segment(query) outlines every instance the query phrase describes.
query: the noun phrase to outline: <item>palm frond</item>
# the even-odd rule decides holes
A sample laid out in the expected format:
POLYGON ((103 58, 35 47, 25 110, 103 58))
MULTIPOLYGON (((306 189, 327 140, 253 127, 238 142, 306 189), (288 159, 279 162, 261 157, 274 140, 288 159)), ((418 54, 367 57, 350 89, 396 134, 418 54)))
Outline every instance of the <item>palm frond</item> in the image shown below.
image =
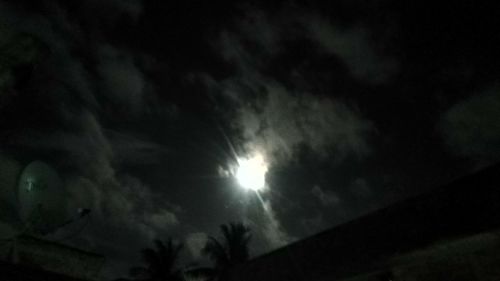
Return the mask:
POLYGON ((148 248, 141 250, 141 256, 144 266, 137 266, 130 269, 130 276, 134 277, 134 280, 146 280, 153 281, 158 280, 179 281, 183 281, 183 271, 179 268, 176 265, 183 247, 182 243, 175 243, 170 237, 165 243, 160 240, 154 240, 154 248, 148 248))
POLYGON ((249 257, 249 252, 248 245, 251 237, 250 233, 250 229, 242 223, 232 223, 227 226, 223 227, 221 225, 221 229, 226 240, 228 251, 229 258, 233 264, 240 263, 246 261, 249 257))
POLYGON ((229 262, 229 258, 226 249, 226 247, 222 244, 215 238, 210 236, 207 241, 206 246, 202 249, 202 253, 209 257, 216 265, 218 267, 222 267, 226 266, 229 262))
POLYGON ((216 274, 219 275, 229 268, 237 264, 244 262, 250 258, 249 249, 249 243, 251 239, 250 229, 242 223, 232 223, 228 224, 224 224, 219 227, 222 235, 220 239, 210 236, 209 236, 205 246, 201 252, 214 262, 215 270, 216 274))

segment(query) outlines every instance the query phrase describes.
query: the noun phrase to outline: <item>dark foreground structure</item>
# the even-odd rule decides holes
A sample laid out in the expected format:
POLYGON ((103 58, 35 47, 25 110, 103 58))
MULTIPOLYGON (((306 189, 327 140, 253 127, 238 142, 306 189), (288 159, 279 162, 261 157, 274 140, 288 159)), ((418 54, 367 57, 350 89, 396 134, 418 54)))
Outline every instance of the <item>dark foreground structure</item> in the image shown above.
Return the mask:
POLYGON ((420 280, 431 281, 435 280, 470 281, 476 280, 487 281, 500 280, 500 165, 496 165, 420 196, 400 202, 345 224, 339 226, 252 260, 232 271, 230 280, 239 281, 294 281, 327 281, 331 280, 368 281, 395 280, 415 281, 420 280))
POLYGON ((20 235, 9 241, 0 244, 0 280, 13 281, 90 281, 99 279, 99 272, 104 262, 104 257, 96 254, 84 251, 54 242, 41 239, 32 236, 24 235, 20 235))

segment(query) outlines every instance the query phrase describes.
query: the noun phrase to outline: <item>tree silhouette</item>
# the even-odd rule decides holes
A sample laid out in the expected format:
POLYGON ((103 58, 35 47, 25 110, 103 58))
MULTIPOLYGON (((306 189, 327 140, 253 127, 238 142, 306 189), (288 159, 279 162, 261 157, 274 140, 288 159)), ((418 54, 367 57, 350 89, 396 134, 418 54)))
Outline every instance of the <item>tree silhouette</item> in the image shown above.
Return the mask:
POLYGON ((211 281, 219 280, 221 281, 227 279, 226 275, 229 269, 248 260, 250 255, 249 252, 249 243, 251 238, 250 229, 242 223, 231 223, 219 226, 222 234, 221 240, 209 235, 206 245, 202 250, 202 254, 206 255, 213 263, 213 268, 198 268, 187 271, 189 275, 198 277, 201 276, 206 278, 211 281))
POLYGON ((177 264, 180 252, 184 245, 175 243, 170 237, 165 243, 159 240, 154 240, 155 248, 148 248, 141 250, 141 257, 144 263, 144 265, 131 268, 129 273, 133 280, 150 281, 184 281, 183 273, 183 269, 178 267, 177 264))

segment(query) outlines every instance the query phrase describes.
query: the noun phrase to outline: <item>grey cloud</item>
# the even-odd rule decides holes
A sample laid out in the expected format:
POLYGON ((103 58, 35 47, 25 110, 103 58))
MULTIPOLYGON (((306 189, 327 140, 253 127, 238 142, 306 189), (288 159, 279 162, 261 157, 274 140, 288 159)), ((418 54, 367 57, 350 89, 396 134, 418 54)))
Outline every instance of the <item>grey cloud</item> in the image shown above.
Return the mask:
MULTIPOLYGON (((89 32, 78 21, 66 14, 64 10, 55 3, 45 5, 44 10, 46 17, 39 14, 33 14, 14 8, 7 4, 0 3, 1 22, 9 29, 28 34, 47 46, 46 63, 39 66, 41 74, 50 85, 42 85, 46 87, 51 87, 49 95, 55 96, 64 101, 70 100, 69 96, 84 102, 84 106, 98 110, 100 105, 95 96, 96 91, 105 94, 117 106, 123 106, 135 113, 143 113, 146 102, 152 99, 150 86, 136 61, 145 57, 138 58, 127 50, 118 48, 105 43, 103 39, 97 40, 87 36, 89 32), (78 56, 74 50, 83 45, 87 46, 85 51, 97 64, 97 74, 82 61, 89 59, 78 56)), ((99 18, 100 15, 110 22, 110 13, 122 14, 128 12, 139 15, 142 8, 141 1, 130 0, 126 1, 110 0, 108 1, 86 1, 81 8, 83 13, 94 13, 88 19, 99 18)), ((9 78, 0 74, 0 78, 9 78)))
POLYGON ((74 132, 61 131, 45 132, 36 131, 30 132, 21 132, 10 140, 14 144, 36 149, 58 151, 63 152, 65 159, 63 160, 68 166, 81 172, 87 177, 98 180, 98 181, 113 177, 114 171, 112 164, 112 160, 113 150, 95 115, 89 111, 85 111, 74 114, 63 109, 60 116, 65 116, 65 121, 74 128, 74 132))
POLYGON ((67 242, 76 246, 107 255, 108 261, 103 273, 106 276, 116 276, 116 274, 125 274, 130 262, 136 260, 136 251, 144 247, 152 240, 171 231, 178 226, 179 220, 176 212, 167 204, 155 204, 155 195, 149 187, 135 177, 123 175, 118 176, 99 182, 79 176, 69 176, 66 181, 71 195, 69 201, 73 208, 84 207, 91 209, 91 224, 76 238, 67 242), (128 245, 125 249, 122 245, 128 245))
POLYGON ((397 62, 393 58, 380 54, 376 50, 373 40, 371 40, 367 29, 361 26, 345 28, 341 28, 334 25, 327 20, 318 15, 304 18, 304 25, 309 32, 309 36, 320 46, 323 51, 329 54, 337 56, 342 59, 351 72, 351 74, 359 79, 365 80, 374 83, 379 83, 384 82, 396 73, 398 66, 397 62))
POLYGON ((246 75, 250 75, 255 67, 262 63, 258 58, 253 57, 245 48, 245 47, 239 38, 232 33, 224 31, 219 35, 219 39, 215 45, 221 52, 222 57, 227 61, 237 66, 240 73, 245 73, 246 75))
POLYGON ((100 0, 87 0, 80 3, 80 12, 84 15, 83 17, 87 23, 90 23, 94 31, 100 32, 100 29, 111 29, 115 28, 118 21, 125 16, 135 22, 139 19, 142 14, 143 10, 142 0, 108 0, 104 1, 100 0))
MULTIPOLYGON (((0 25, 15 34, 22 34, 28 38, 27 45, 18 37, 1 36, 0 48, 6 43, 14 43, 19 47, 13 57, 19 57, 19 63, 34 60, 38 50, 44 51, 42 60, 36 66, 32 83, 48 111, 57 124, 44 124, 38 128, 20 126, 10 133, 5 142, 20 149, 50 154, 54 166, 64 169, 63 177, 68 194, 66 211, 71 217, 79 207, 91 209, 88 225, 79 233, 79 222, 52 234, 55 241, 70 236, 61 242, 108 256, 108 265, 103 269, 105 277, 114 276, 125 271, 136 258, 137 252, 154 238, 163 238, 179 228, 181 208, 168 200, 134 175, 122 174, 123 166, 154 163, 169 150, 164 147, 130 132, 120 132, 104 128, 102 121, 110 111, 117 108, 137 114, 147 114, 149 103, 154 103, 155 111, 167 118, 173 117, 172 109, 161 108, 161 104, 155 103, 155 94, 142 69, 141 59, 146 60, 145 55, 108 44, 105 37, 83 25, 95 24, 96 29, 113 26, 123 14, 139 18, 142 9, 140 1, 114 1, 86 1, 78 12, 92 14, 83 17, 94 22, 82 23, 75 13, 71 17, 55 2, 44 2, 42 14, 20 10, 18 6, 0 1, 0 25)), ((2 64, 7 70, 7 74, 0 68, 0 102, 4 101, 4 89, 8 88, 11 81, 8 70, 14 66, 2 64)), ((0 161, 1 165, 8 165, 8 161, 0 161)), ((4 189, 0 200, 4 201, 4 189)), ((2 231, 8 229, 2 225, 2 231)))
POLYGON ((267 242, 270 249, 273 249, 281 247, 294 241, 296 238, 287 233, 278 219, 272 206, 270 201, 265 201, 263 206, 265 213, 265 222, 261 226, 263 235, 267 242))
MULTIPOLYGON (((247 27, 242 29, 242 33, 237 34, 226 31, 222 33, 217 45, 224 58, 238 67, 239 71, 233 76, 218 82, 205 75, 202 78, 209 86, 235 102, 237 110, 234 127, 241 131, 246 142, 247 149, 261 149, 271 155, 289 159, 299 145, 306 145, 320 156, 335 155, 339 161, 350 155, 355 155, 361 157, 369 153, 370 149, 367 140, 370 133, 374 131, 373 123, 363 118, 356 109, 339 100, 285 87, 284 83, 266 75, 261 70, 261 64, 266 62, 265 56, 242 43, 246 40, 255 40, 254 35, 255 30, 247 27)), ((278 45, 283 28, 281 23, 274 23, 279 26, 273 29, 264 42, 271 41, 271 45, 278 45)), ((272 25, 266 15, 250 9, 249 18, 265 26, 272 25)), ((240 25, 247 26, 249 21, 244 19, 240 25)), ((293 19, 288 22, 300 21, 293 19)))
POLYGON ((239 18, 231 30, 225 30, 220 33, 217 41, 213 44, 216 49, 220 50, 220 53, 224 59, 238 67, 238 70, 247 75, 251 75, 252 69, 262 67, 266 64, 265 59, 275 55, 281 50, 281 42, 283 34, 285 30, 285 23, 276 18, 272 18, 263 11, 258 9, 250 8, 245 11, 243 16, 239 18))
POLYGON ((160 212, 152 214, 152 215, 148 214, 145 218, 148 223, 148 225, 152 225, 156 228, 163 228, 166 226, 177 225, 179 222, 176 215, 172 212, 165 210, 160 211, 160 212))
POLYGON ((190 254, 195 260, 199 260, 202 256, 201 252, 207 242, 208 236, 206 233, 200 232, 197 232, 193 233, 189 233, 185 241, 186 244, 190 254))
POLYGON ((84 101, 87 106, 97 106, 95 98, 92 92, 92 85, 89 80, 91 75, 83 65, 80 60, 71 53, 75 45, 81 44, 82 38, 82 33, 78 25, 71 22, 63 11, 55 4, 47 5, 46 12, 49 16, 42 16, 38 14, 32 14, 14 8, 9 4, 2 2, 0 5, 0 23, 5 25, 6 28, 18 33, 22 33, 46 47, 38 46, 38 50, 45 49, 44 55, 46 63, 42 65, 38 65, 39 70, 37 74, 41 76, 45 83, 44 88, 50 87, 50 95, 56 96, 63 101, 67 100, 69 96, 76 96, 80 101, 84 101))
POLYGON ((140 230, 146 231, 148 238, 157 230, 174 226, 178 224, 178 220, 173 210, 167 203, 154 205, 150 202, 156 201, 149 187, 134 177, 116 174, 113 161, 113 146, 108 140, 96 118, 88 112, 79 114, 80 134, 58 133, 38 138, 36 142, 24 144, 34 146, 40 149, 62 149, 66 158, 78 176, 68 175, 67 184, 71 198, 72 208, 83 207, 90 208, 95 215, 110 223, 130 226, 135 225, 140 230))
MULTIPOLYGON (((232 128, 240 134, 240 143, 236 144, 237 153, 251 152, 257 150, 264 154, 271 165, 287 163, 294 160, 299 148, 306 147, 322 158, 332 157, 339 163, 350 157, 362 158, 370 153, 371 149, 368 139, 375 130, 373 123, 365 119, 354 105, 349 105, 341 100, 285 86, 287 81, 280 81, 265 72, 266 63, 283 51, 281 41, 286 32, 291 32, 297 38, 314 40, 302 19, 297 17, 286 18, 285 13, 278 20, 258 11, 249 10, 248 14, 238 22, 235 31, 227 30, 222 33, 214 45, 222 57, 236 68, 235 74, 218 82, 207 74, 199 76, 216 98, 229 100, 235 107, 232 117, 232 128), (304 27, 303 30, 297 29, 289 28, 298 25, 304 27), (266 30, 261 38, 260 33, 262 28, 266 30)), ((268 199, 264 203, 263 217, 252 220, 267 247, 273 249, 289 243, 295 239, 283 225, 275 209, 275 202, 268 199)), ((346 34, 344 40, 352 45, 369 43, 362 36, 350 38, 346 34)), ((320 200, 326 204, 333 204, 339 200, 328 192, 323 192, 320 200)), ((375 67, 371 65, 355 72, 365 79, 375 67)), ((352 55, 343 53, 341 59, 350 59, 349 63, 356 63, 356 52, 352 55)), ((379 61, 367 61, 373 65, 379 61)))
POLYGON ((40 54, 40 44, 33 38, 24 34, 20 34, 4 26, 0 20, 0 52, 2 56, 0 59, 0 109, 6 104, 8 104, 9 99, 13 94, 13 90, 12 88, 14 79, 13 74, 13 69, 27 63, 30 63, 36 61, 40 54))
POLYGON ((352 109, 341 102, 325 97, 318 97, 305 93, 292 94, 281 85, 275 82, 262 85, 268 96, 257 101, 257 106, 246 106, 240 109, 237 121, 235 125, 242 130, 244 138, 248 141, 250 148, 263 149, 271 155, 274 154, 285 159, 291 158, 297 148, 301 145, 306 145, 321 157, 333 156, 340 161, 351 154, 361 157, 369 153, 370 149, 367 139, 373 128, 371 122, 363 119, 352 109))
POLYGON ((369 197, 372 193, 372 192, 368 183, 365 179, 361 178, 356 178, 353 182, 351 188, 352 192, 356 195, 360 197, 369 197))
POLYGON ((316 185, 315 185, 311 191, 314 196, 318 199, 323 206, 332 206, 336 205, 340 203, 340 199, 334 192, 326 190, 326 191, 321 188, 320 186, 316 185))
POLYGON ((395 58, 383 52, 383 44, 372 39, 373 34, 369 27, 356 23, 343 27, 335 24, 317 13, 309 13, 297 12, 295 8, 287 7, 272 15, 267 14, 261 10, 253 8, 247 9, 242 17, 237 21, 233 32, 229 31, 222 31, 219 42, 215 45, 226 60, 239 67, 239 70, 248 75, 249 67, 260 68, 265 67, 267 60, 276 56, 284 49, 283 41, 292 39, 301 40, 305 39, 316 45, 319 53, 330 55, 339 58, 349 70, 352 76, 362 81, 377 84, 385 82, 397 73, 399 66, 395 58))
POLYGON ((137 165, 154 164, 159 162, 161 159, 171 151, 166 147, 157 143, 142 139, 126 133, 121 133, 114 131, 107 131, 106 133, 113 150, 113 161, 117 163, 129 165, 137 165))
MULTIPOLYGON (((31 135, 24 135, 22 131, 15 142, 44 149, 55 149, 67 152, 67 158, 75 157, 78 161, 67 161, 71 166, 88 167, 84 169, 90 178, 100 178, 108 176, 113 172, 111 167, 114 161, 141 161, 151 157, 147 162, 155 161, 153 155, 163 153, 165 149, 153 143, 131 137, 125 138, 114 135, 110 137, 108 132, 99 127, 99 111, 101 106, 94 95, 97 91, 108 95, 116 107, 126 107, 128 112, 146 112, 146 101, 153 100, 149 86, 139 68, 135 63, 135 57, 127 51, 103 43, 94 51, 89 45, 88 52, 98 64, 97 75, 83 63, 84 58, 75 55, 74 49, 81 44, 84 37, 82 28, 66 14, 56 3, 48 4, 43 8, 46 14, 32 14, 16 9, 1 1, 0 6, 1 21, 8 29, 27 34, 47 45, 51 51, 47 54, 43 64, 38 66, 43 85, 39 85, 41 95, 46 98, 46 102, 60 118, 67 128, 72 128, 70 132, 62 130, 53 132, 30 132, 31 135), (128 155, 126 160, 122 155, 128 155), (116 155, 122 159, 117 159, 116 155)), ((109 5, 115 9, 139 9, 140 1, 88 1, 89 6, 96 4, 109 5)))
POLYGON ((152 204, 154 195, 153 191, 145 184, 135 177, 122 175, 113 178, 101 183, 98 183, 87 178, 77 176, 66 178, 67 186, 71 195, 71 199, 73 206, 85 207, 89 208, 102 220, 113 225, 118 225, 129 228, 133 231, 135 229, 144 230, 147 234, 152 236, 159 231, 173 229, 179 222, 176 213, 166 204, 152 204))
MULTIPOLYGON (((95 107, 96 102, 91 90, 96 84, 93 77, 85 70, 78 58, 65 55, 66 45, 61 45, 62 52, 54 54, 52 66, 53 73, 63 73, 52 86, 54 91, 49 94, 67 94, 62 101, 76 99, 90 101, 83 104, 80 110, 60 102, 54 104, 54 112, 67 129, 59 128, 51 131, 21 130, 13 133, 9 141, 16 145, 40 151, 52 151, 59 155, 59 164, 71 172, 64 176, 69 195, 66 212, 73 214, 78 207, 91 208, 91 223, 77 238, 64 242, 108 255, 109 265, 103 270, 110 275, 116 274, 116 270, 123 272, 132 258, 130 248, 122 248, 124 244, 140 249, 145 241, 149 241, 157 235, 171 230, 180 223, 177 214, 179 210, 167 202, 159 202, 149 187, 134 177, 117 174, 117 168, 126 163, 152 162, 166 150, 158 145, 126 134, 106 131, 101 125, 95 107), (109 233, 116 237, 110 240, 109 233), (73 89, 68 89, 66 85, 72 85, 73 89)), ((65 236, 65 233, 55 233, 55 239, 65 236)), ((53 96, 47 96, 48 102, 53 102, 53 96)), ((138 98, 131 94, 127 98, 138 98)))
POLYGON ((252 230, 251 251, 251 255, 257 255, 274 250, 296 240, 296 238, 287 230, 278 216, 277 211, 283 212, 282 205, 277 202, 278 197, 276 193, 268 193, 264 190, 259 199, 251 194, 245 195, 245 198, 239 202, 239 209, 237 212, 237 216, 231 219, 244 222, 252 230))
POLYGON ((324 216, 319 212, 313 216, 301 219, 301 223, 305 230, 306 234, 307 235, 312 235, 319 232, 323 230, 329 226, 325 220, 324 216))
POLYGON ((138 114, 144 107, 144 93, 146 85, 145 79, 142 73, 135 64, 132 56, 125 52, 109 46, 102 46, 98 51, 100 60, 97 69, 103 82, 103 93, 109 97, 112 102, 116 102, 119 106, 123 106, 135 114, 138 114))
POLYGON ((134 19, 137 20, 137 19, 141 14, 143 9, 142 4, 142 0, 115 0, 111 2, 115 8, 116 7, 121 11, 129 15, 134 19))
POLYGON ((271 17, 263 11, 258 9, 250 9, 245 13, 244 17, 239 19, 237 27, 238 33, 246 35, 246 39, 256 44, 260 55, 274 55, 282 49, 281 40, 286 30, 286 23, 279 17, 271 17))
POLYGON ((443 137, 444 142, 452 153, 458 156, 468 158, 474 161, 478 167, 494 163, 500 160, 500 120, 500 89, 495 86, 459 102, 450 107, 441 117, 438 124, 438 127, 443 137))

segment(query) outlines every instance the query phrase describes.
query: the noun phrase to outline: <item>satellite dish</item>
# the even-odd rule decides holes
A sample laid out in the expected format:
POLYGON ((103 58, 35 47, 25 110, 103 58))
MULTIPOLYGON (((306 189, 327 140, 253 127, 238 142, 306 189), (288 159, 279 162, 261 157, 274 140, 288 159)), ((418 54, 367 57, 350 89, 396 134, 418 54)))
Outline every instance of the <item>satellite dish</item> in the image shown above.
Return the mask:
POLYGON ((37 234, 46 234, 55 230, 66 222, 65 199, 65 193, 62 182, 57 172, 46 163, 39 161, 33 161, 24 168, 19 178, 17 194, 19 207, 19 214, 25 225, 27 231, 37 234))

